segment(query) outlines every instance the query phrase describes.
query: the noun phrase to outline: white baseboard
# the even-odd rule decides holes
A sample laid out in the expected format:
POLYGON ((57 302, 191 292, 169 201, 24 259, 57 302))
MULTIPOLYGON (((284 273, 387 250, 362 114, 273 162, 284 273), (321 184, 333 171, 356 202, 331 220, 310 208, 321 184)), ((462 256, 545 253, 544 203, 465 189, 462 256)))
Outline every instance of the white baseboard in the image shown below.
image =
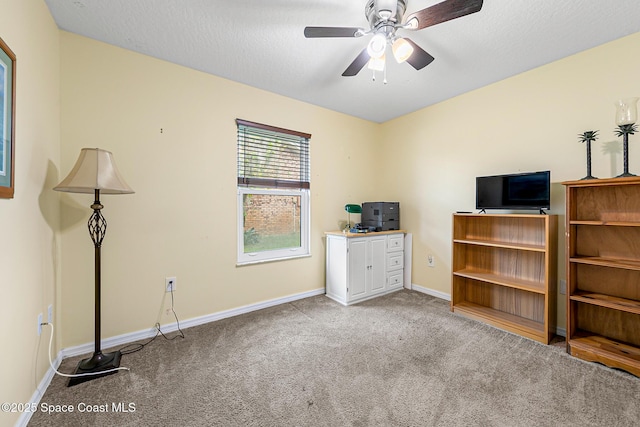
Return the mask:
MULTIPOLYGON (((180 329, 184 329, 247 313, 313 296, 325 294, 325 287, 310 291, 291 295, 241 307, 185 320, 180 322, 180 329)), ((157 332, 156 327, 142 330, 105 339, 101 341, 101 347, 105 349, 130 343, 136 341, 153 337, 157 332)), ((56 370, 64 358, 86 354, 94 351, 94 342, 62 349, 52 363, 56 370)), ((37 406, 56 373, 53 367, 49 367, 29 402, 37 406)), ((16 427, 26 427, 30 420, 32 413, 24 412, 15 424, 16 427)), ((178 322, 162 325, 162 333, 169 333, 178 330, 178 322)))
MULTIPOLYGON (((52 380, 55 374, 54 370, 59 367, 62 360, 62 354, 60 351, 56 358, 51 361, 53 367, 49 367, 30 399, 29 402, 35 406, 39 405, 41 399, 52 380)), ((24 411, 15 423, 15 427, 26 427, 30 420, 33 412, 24 411)), ((47 356, 47 361, 49 361, 49 356, 47 356)))
MULTIPOLYGON (((204 324, 250 312, 318 295, 325 293, 325 287, 310 291, 257 303, 244 306, 207 315, 180 321, 179 325, 181 329, 184 329, 204 324)), ((105 349, 131 343, 132 342, 153 337, 157 332, 156 327, 150 328, 101 340, 101 347, 105 349)), ((64 360, 64 358, 90 353, 94 350, 94 343, 87 343, 81 345, 63 349, 61 352, 64 360)), ((174 322, 161 326, 163 333, 170 333, 178 330, 178 323, 174 322)))
POLYGON ((438 291, 420 286, 415 284, 411 284, 411 289, 416 291, 430 295, 439 298, 449 301, 451 301, 451 295, 440 291, 438 291))

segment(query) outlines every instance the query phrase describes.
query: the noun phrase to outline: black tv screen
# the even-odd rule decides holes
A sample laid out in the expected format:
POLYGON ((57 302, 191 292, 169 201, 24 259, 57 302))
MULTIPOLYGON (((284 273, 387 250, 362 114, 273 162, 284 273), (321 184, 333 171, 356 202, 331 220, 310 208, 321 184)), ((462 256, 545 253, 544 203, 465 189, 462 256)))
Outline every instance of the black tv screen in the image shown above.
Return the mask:
POLYGON ((538 210, 550 208, 550 170, 549 171, 535 172, 501 175, 476 177, 476 209, 525 209, 538 210))

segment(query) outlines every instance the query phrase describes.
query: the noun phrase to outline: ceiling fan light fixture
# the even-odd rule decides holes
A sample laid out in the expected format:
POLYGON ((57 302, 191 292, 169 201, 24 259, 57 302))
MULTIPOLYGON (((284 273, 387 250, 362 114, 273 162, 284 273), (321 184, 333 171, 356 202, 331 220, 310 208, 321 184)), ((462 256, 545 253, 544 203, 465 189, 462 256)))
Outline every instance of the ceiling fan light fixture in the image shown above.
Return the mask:
POLYGON ((378 58, 374 57, 371 57, 368 63, 368 69, 375 71, 383 71, 385 67, 385 55, 383 54, 382 56, 378 58))
POLYGON ((379 33, 373 36, 367 47, 367 52, 371 58, 379 58, 383 56, 385 52, 386 46, 387 40, 386 42, 386 38, 383 34, 379 33))
POLYGON ((394 57, 398 63, 405 62, 413 53, 414 49, 412 45, 403 38, 399 38, 394 41, 392 46, 392 50, 394 57))

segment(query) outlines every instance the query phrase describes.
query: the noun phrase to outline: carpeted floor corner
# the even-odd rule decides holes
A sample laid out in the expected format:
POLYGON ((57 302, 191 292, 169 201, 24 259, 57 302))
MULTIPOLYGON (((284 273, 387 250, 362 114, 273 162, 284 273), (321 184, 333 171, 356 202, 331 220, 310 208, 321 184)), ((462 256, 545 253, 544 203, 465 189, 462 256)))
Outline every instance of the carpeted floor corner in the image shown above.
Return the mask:
MULTIPOLYGON (((178 425, 183 426, 634 426, 640 425, 640 378, 568 356, 561 344, 547 346, 450 313, 448 302, 413 291, 404 290, 345 308, 322 295, 184 330, 186 338, 169 341, 159 338, 139 352, 123 356, 122 365, 132 369, 68 388, 64 377, 55 377, 41 401, 41 405, 69 405, 75 412, 35 413, 29 426, 111 425, 126 426, 178 425), (102 413, 85 410, 107 408, 102 413)), ((59 370, 70 373, 80 358, 64 360, 59 370)))

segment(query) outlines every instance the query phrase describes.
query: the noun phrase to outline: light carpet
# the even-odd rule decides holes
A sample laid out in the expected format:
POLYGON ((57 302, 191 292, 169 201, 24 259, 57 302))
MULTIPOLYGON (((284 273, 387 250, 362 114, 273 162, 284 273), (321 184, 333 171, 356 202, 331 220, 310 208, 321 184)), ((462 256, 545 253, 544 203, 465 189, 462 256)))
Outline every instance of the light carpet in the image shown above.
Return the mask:
MULTIPOLYGON (((67 388, 65 378, 55 377, 41 400, 41 405, 71 405, 74 413, 35 413, 29 426, 162 426, 585 426, 640 426, 640 378, 569 356, 562 346, 547 346, 451 313, 448 302, 413 291, 404 290, 346 308, 321 295, 187 329, 185 338, 169 341, 159 338, 138 352, 123 356, 122 365, 132 369, 67 388), (93 406, 97 409, 107 406, 107 412, 79 412, 93 406), (130 412, 116 412, 126 406, 130 412)), ((60 371, 71 372, 80 358, 64 359, 60 371)))

